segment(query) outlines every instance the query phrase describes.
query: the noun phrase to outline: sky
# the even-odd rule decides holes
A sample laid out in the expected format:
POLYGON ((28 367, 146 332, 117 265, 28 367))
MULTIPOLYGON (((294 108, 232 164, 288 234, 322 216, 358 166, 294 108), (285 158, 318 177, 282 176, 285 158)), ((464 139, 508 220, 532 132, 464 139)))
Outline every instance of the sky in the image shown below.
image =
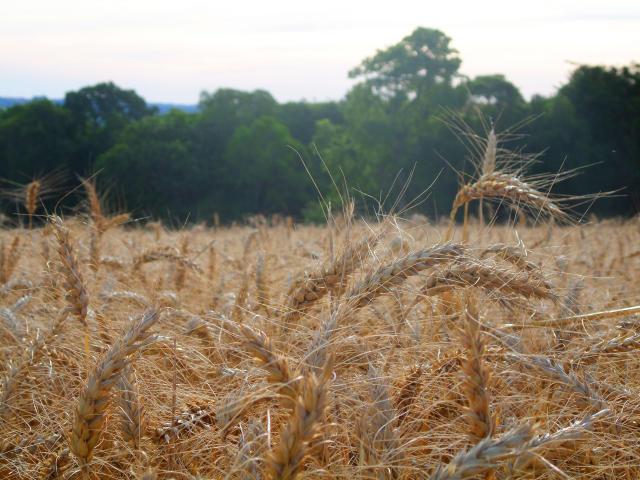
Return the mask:
POLYGON ((342 98, 354 82, 348 78, 348 71, 370 55, 401 40, 419 26, 440 29, 449 36, 463 61, 460 72, 470 76, 503 73, 529 98, 532 94, 551 95, 567 80, 575 64, 602 64, 620 66, 640 61, 640 0, 473 1, 433 1, 287 0, 255 1, 243 0, 171 0, 5 0, 0 6, 0 96, 27 97, 39 95, 62 99, 65 92, 103 81, 113 81, 122 87, 134 89, 150 102, 197 103, 200 91, 228 87, 245 90, 266 89, 280 101, 303 100, 317 101, 342 98))

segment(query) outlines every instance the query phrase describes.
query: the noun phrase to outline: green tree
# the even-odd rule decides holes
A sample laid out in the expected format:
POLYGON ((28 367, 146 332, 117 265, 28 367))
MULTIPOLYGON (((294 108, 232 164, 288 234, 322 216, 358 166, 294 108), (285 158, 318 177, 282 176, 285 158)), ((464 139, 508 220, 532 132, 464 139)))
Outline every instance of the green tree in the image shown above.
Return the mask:
POLYGON ((247 126, 242 126, 237 129, 229 143, 226 155, 226 161, 230 168, 227 189, 230 201, 226 207, 228 212, 237 215, 249 213, 266 213, 283 212, 298 215, 312 193, 311 184, 304 171, 297 154, 293 149, 304 155, 303 146, 292 137, 286 126, 273 117, 260 117, 247 126))
POLYGON ((450 45, 451 39, 439 30, 419 27, 410 35, 406 37, 399 43, 384 50, 380 50, 373 56, 366 59, 357 67, 348 73, 351 78, 363 77, 379 92, 386 96, 405 95, 419 95, 438 82, 450 83, 460 67, 461 61, 456 52, 450 45))
POLYGON ((534 114, 541 113, 545 114, 530 126, 530 142, 539 150, 546 149, 543 167, 547 171, 588 166, 578 176, 558 186, 559 193, 581 195, 621 189, 620 196, 597 201, 593 206, 593 211, 606 214, 634 213, 640 206, 640 70, 637 65, 622 69, 582 66, 575 70, 568 83, 561 88, 557 95, 548 99, 534 98, 531 103, 531 110, 534 114))
POLYGON ((109 81, 65 94, 64 107, 70 112, 73 124, 75 149, 71 162, 72 169, 79 173, 85 173, 98 156, 114 145, 119 134, 131 123, 153 114, 155 110, 147 106, 145 100, 132 90, 125 90, 109 81))
POLYGON ((0 113, 0 178, 21 182, 28 181, 33 177, 41 175, 60 167, 65 168, 72 148, 71 137, 71 118, 69 112, 48 100, 36 100, 26 104, 14 106, 0 113))
POLYGON ((175 110, 166 115, 149 117, 129 125, 119 138, 118 142, 97 160, 96 169, 102 172, 100 178, 116 186, 126 203, 127 208, 139 214, 149 214, 155 216, 170 217, 183 222, 188 216, 194 219, 208 216, 207 206, 202 204, 207 195, 209 184, 208 165, 203 165, 194 154, 194 116, 175 110))
POLYGON ((209 129, 213 130, 219 138, 219 141, 225 144, 231 136, 237 127, 249 124, 256 119, 262 116, 272 116, 276 115, 278 104, 271 94, 263 90, 256 90, 252 92, 247 92, 224 88, 211 93, 205 92, 201 93, 199 105, 201 114, 209 129))
POLYGON ((302 101, 300 102, 290 102, 280 105, 277 113, 277 117, 289 130, 294 138, 306 145, 311 141, 314 134, 317 122, 322 119, 328 119, 333 123, 338 124, 343 122, 343 116, 340 103, 334 102, 329 102, 313 103, 302 101))
MULTIPOLYGON (((484 118, 496 123, 497 129, 509 128, 526 118, 529 113, 527 104, 517 87, 500 74, 477 76, 464 84, 470 96, 469 102, 479 110, 484 118)), ((477 117, 476 112, 470 112, 477 117)), ((472 119, 468 120, 473 123, 472 119)))

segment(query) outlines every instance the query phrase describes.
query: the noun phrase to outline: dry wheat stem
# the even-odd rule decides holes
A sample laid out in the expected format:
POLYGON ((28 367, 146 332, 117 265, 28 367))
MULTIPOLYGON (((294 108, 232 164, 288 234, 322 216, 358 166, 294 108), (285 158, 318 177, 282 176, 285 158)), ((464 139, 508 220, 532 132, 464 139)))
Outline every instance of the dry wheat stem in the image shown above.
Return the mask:
POLYGON ((620 308, 576 315, 557 319, 545 320, 535 320, 523 325, 505 324, 506 327, 511 326, 519 326, 525 328, 532 328, 553 326, 558 327, 568 323, 570 324, 579 321, 593 321, 618 318, 633 315, 640 314, 640 305, 635 306, 620 308))

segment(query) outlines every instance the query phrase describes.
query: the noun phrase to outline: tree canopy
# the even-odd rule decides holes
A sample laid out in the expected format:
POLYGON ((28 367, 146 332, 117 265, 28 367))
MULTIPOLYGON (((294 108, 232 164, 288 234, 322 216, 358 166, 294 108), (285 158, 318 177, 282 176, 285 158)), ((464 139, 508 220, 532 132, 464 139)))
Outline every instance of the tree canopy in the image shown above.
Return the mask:
POLYGON ((111 188, 124 207, 141 216, 165 217, 179 221, 211 218, 216 211, 226 222, 257 213, 286 213, 300 218, 319 219, 317 186, 329 202, 339 202, 338 189, 346 188, 365 205, 387 199, 401 208, 421 199, 413 210, 435 216, 447 212, 457 188, 456 172, 470 172, 469 153, 453 125, 466 125, 475 134, 485 135, 489 128, 512 133, 508 147, 527 152, 543 152, 532 173, 577 168, 583 173, 554 188, 555 193, 573 195, 620 190, 620 195, 588 206, 591 211, 606 215, 635 214, 640 206, 640 67, 579 66, 554 96, 526 99, 503 74, 491 74, 469 78, 460 73, 461 60, 450 38, 437 29, 419 28, 396 44, 376 52, 348 74, 358 81, 340 102, 277 102, 267 90, 248 92, 227 88, 202 93, 197 113, 174 111, 161 115, 136 93, 108 82, 69 92, 61 105, 42 99, 0 111, 0 178, 21 184, 57 168, 78 175, 98 174, 98 181, 111 188))
POLYGON ((404 94, 419 94, 427 89, 435 83, 450 83, 461 65, 461 61, 456 50, 451 47, 451 39, 439 30, 426 28, 417 28, 412 34, 404 38, 398 43, 383 50, 379 50, 375 55, 364 60, 360 65, 349 72, 351 78, 363 77, 378 91, 389 95, 404 94))

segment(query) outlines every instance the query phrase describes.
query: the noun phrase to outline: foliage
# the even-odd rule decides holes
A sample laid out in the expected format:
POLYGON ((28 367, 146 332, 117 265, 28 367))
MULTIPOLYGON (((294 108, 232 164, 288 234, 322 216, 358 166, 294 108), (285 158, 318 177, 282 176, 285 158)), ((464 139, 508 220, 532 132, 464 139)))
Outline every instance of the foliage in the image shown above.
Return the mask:
POLYGON ((340 102, 291 102, 280 104, 265 90, 247 92, 225 88, 201 94, 198 113, 171 112, 159 116, 138 94, 107 82, 68 93, 62 106, 43 99, 0 111, 0 178, 22 183, 57 168, 85 176, 100 171, 101 180, 117 189, 127 208, 140 215, 201 219, 217 213, 226 221, 261 212, 280 212, 312 219, 320 218, 317 192, 296 152, 300 153, 319 190, 335 209, 340 209, 340 191, 360 200, 364 206, 387 200, 386 206, 409 207, 428 190, 429 197, 415 208, 418 212, 435 215, 447 212, 457 188, 456 172, 470 172, 470 151, 464 149, 449 126, 453 120, 484 136, 489 128, 508 133, 509 148, 543 153, 530 173, 580 168, 583 173, 554 188, 556 194, 578 195, 622 189, 620 196, 594 203, 589 209, 599 214, 633 214, 640 205, 640 68, 636 65, 620 68, 582 66, 576 69, 566 85, 550 98, 535 96, 528 102, 514 85, 500 73, 468 78, 459 73, 461 60, 449 37, 435 29, 419 28, 396 44, 377 52, 351 71, 349 76, 359 80, 340 102))

